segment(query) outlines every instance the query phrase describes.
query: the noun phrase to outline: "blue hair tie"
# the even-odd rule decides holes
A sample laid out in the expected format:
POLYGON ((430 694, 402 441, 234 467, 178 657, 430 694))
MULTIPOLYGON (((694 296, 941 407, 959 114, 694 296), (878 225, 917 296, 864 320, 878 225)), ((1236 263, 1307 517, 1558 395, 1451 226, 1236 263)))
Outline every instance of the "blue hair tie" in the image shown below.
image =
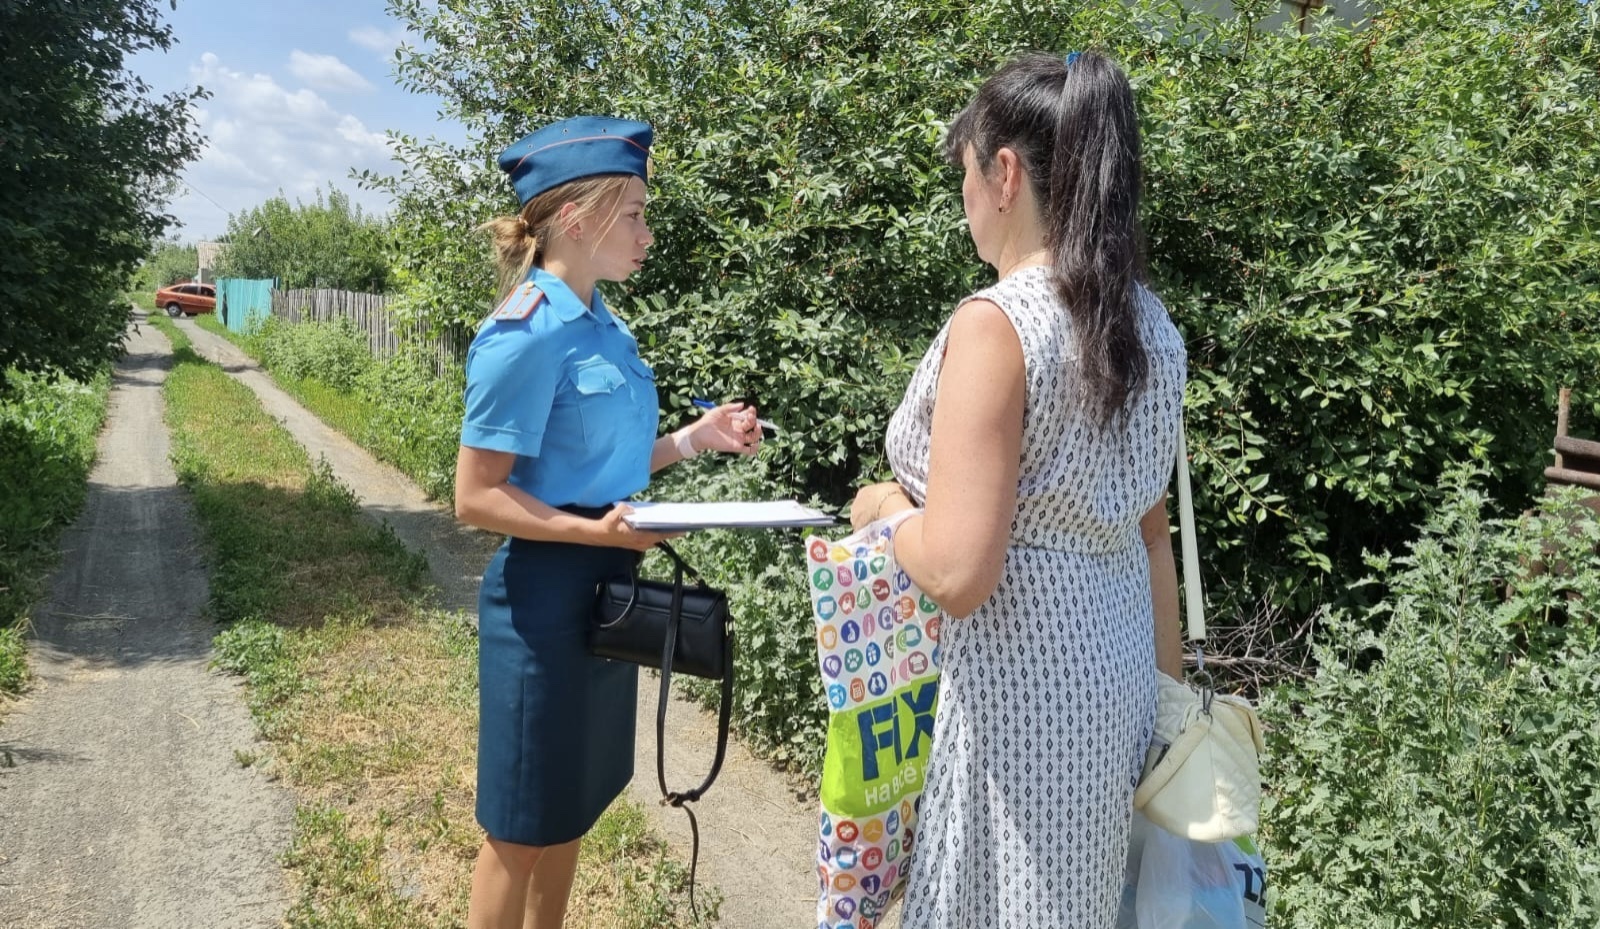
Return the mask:
POLYGON ((1066 55, 1064 60, 1065 66, 1070 68, 1080 57, 1082 53, 1074 51, 1066 55))

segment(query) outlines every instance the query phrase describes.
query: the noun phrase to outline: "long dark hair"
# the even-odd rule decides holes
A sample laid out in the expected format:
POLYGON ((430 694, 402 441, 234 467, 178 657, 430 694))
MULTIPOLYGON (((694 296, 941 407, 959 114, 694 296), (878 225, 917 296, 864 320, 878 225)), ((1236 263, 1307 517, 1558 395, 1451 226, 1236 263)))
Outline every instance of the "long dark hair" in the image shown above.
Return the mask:
POLYGON ((1000 147, 1010 148, 1019 156, 1041 209, 1055 288, 1071 316, 1077 342, 1087 411, 1102 428, 1117 420, 1144 385, 1149 366, 1139 333, 1136 310, 1138 286, 1145 279, 1139 209, 1142 178, 1139 132, 1131 86, 1115 62, 1087 51, 1071 60, 1040 54, 1027 55, 1006 65, 983 84, 974 100, 950 123, 945 156, 959 167, 969 145, 979 168, 987 174, 1000 147))

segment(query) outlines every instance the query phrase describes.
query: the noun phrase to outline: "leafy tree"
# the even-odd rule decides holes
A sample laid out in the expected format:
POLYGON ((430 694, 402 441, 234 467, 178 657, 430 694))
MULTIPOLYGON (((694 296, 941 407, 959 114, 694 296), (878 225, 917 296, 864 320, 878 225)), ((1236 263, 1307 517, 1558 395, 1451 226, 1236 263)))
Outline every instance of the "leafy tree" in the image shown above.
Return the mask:
POLYGON ((219 257, 220 276, 278 280, 284 289, 319 287, 380 294, 388 289, 388 267, 384 252, 387 230, 385 221, 364 215, 358 204, 353 206, 346 194, 331 189, 325 197, 319 192, 313 203, 291 203, 281 194, 252 209, 230 217, 226 237, 228 244, 219 257))
POLYGON ((198 250, 196 246, 183 244, 175 241, 166 241, 158 245, 140 268, 136 286, 142 289, 154 290, 179 281, 192 280, 198 269, 198 250))
POLYGON ((0 4, 0 73, 5 74, 5 92, 0 94, 0 325, 0 391, 7 371, 58 372, 81 380, 118 355, 130 312, 120 293, 134 267, 173 220, 161 212, 161 189, 199 151, 200 139, 188 117, 188 105, 204 95, 199 89, 154 96, 146 82, 125 70, 125 57, 140 50, 170 48, 173 33, 161 20, 154 0, 34 0, 0 4))
POLYGON ((513 206, 492 156, 521 133, 554 117, 589 111, 648 118, 658 127, 652 218, 659 242, 620 305, 654 359, 670 416, 689 392, 756 395, 789 429, 768 469, 773 487, 843 502, 855 480, 882 472, 882 433, 912 364, 958 296, 985 280, 961 224, 958 175, 939 159, 938 134, 980 80, 1021 49, 1103 48, 1126 64, 1140 94, 1147 150, 1149 256, 1155 283, 1190 342, 1189 422, 1206 554, 1218 595, 1243 604, 1264 596, 1303 612, 1338 589, 1364 550, 1408 538, 1451 461, 1480 461, 1508 506, 1529 499, 1545 461, 1556 385, 1600 369, 1600 249, 1593 229, 1600 184, 1600 14, 1592 3, 1425 0, 1389 9, 1365 28, 1266 33, 1256 25, 1278 5, 1256 0, 1223 21, 1159 0, 1062 8, 1046 3, 800 0, 538 0, 523 4, 390 0, 389 9, 429 43, 402 53, 401 80, 446 99, 445 115, 466 124, 474 140, 464 150, 404 136, 396 140, 407 167, 395 178, 367 178, 397 195, 397 278, 410 311, 442 323, 473 323, 493 298, 487 253, 473 225, 513 206))

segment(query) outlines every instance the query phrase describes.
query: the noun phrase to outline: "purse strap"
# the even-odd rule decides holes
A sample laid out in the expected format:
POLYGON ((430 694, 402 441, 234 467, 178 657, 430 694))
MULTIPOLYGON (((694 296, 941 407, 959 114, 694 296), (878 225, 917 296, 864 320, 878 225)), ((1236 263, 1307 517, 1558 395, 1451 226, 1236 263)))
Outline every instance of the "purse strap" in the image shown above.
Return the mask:
POLYGON ((705 586, 699 574, 665 541, 656 546, 665 551, 674 563, 674 584, 660 671, 660 684, 656 724, 658 785, 663 796, 660 805, 682 809, 688 817, 692 835, 692 848, 689 887, 691 911, 698 923, 699 917, 695 895, 695 882, 700 841, 696 816, 688 804, 699 800, 717 778, 724 761, 729 734, 733 699, 734 668, 733 655, 733 629, 727 630, 729 640, 721 686, 718 726, 715 756, 711 769, 699 786, 687 791, 670 791, 665 780, 664 742, 665 726, 668 709, 673 657, 681 624, 685 574, 691 576, 699 586, 705 586))
POLYGON ((1204 658, 1200 644, 1206 637, 1204 606, 1194 520, 1193 502, 1188 460, 1186 434, 1180 417, 1177 447, 1177 481, 1178 487, 1181 553, 1183 568, 1187 635, 1195 644, 1199 668, 1203 668, 1204 658))

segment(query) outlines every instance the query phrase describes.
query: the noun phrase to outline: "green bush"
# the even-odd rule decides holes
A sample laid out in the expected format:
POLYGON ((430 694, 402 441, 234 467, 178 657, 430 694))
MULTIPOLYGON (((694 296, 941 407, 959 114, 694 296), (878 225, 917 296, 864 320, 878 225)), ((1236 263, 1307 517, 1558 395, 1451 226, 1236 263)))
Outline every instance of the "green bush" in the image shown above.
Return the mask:
POLYGON ((465 375, 459 366, 450 365, 436 372, 432 359, 419 349, 404 346, 398 354, 370 365, 356 383, 357 393, 373 407, 374 415, 361 439, 363 444, 413 478, 430 497, 447 501, 453 500, 455 466, 464 407, 465 375))
POLYGON ((25 645, 15 625, 41 593, 46 571, 55 558, 58 535, 76 517, 86 493, 88 474, 95 458, 97 434, 104 417, 109 378, 103 374, 88 384, 12 372, 10 392, 0 396, 0 693, 17 691, 23 682, 25 645))
POLYGON ((254 346, 267 368, 276 374, 294 380, 313 378, 339 390, 350 391, 371 365, 372 359, 366 336, 348 318, 339 318, 332 321, 289 324, 276 317, 268 317, 254 337, 254 346))
MULTIPOLYGON (((1069 7, 1031 2, 930 3, 925 0, 693 0, 664 6, 635 0, 531 0, 511 16, 503 3, 390 0, 390 10, 427 40, 402 53, 401 78, 446 100, 473 140, 463 148, 402 138, 400 176, 370 179, 396 195, 396 273, 402 310, 441 325, 476 322, 492 300, 491 262, 474 225, 514 206, 491 157, 520 134, 555 117, 588 110, 647 118, 657 126, 651 219, 658 240, 646 269, 612 298, 657 370, 666 422, 679 417, 689 395, 754 395, 785 431, 741 485, 753 496, 794 495, 843 505, 855 483, 884 476, 883 431, 916 359, 958 298, 990 277, 974 257, 960 213, 959 176, 939 158, 941 126, 1000 64, 1022 49, 1102 48, 1125 64, 1140 96, 1148 172, 1146 217, 1152 279, 1188 339, 1188 420, 1208 590, 1220 619, 1265 601, 1295 629, 1325 601, 1371 599, 1378 588, 1350 588, 1366 552, 1409 542, 1452 465, 1474 462, 1491 497, 1512 511, 1531 501, 1547 458, 1556 388, 1600 371, 1600 254, 1594 218, 1600 198, 1600 8, 1591 3, 1430 0, 1394 5, 1356 32, 1326 21, 1309 36, 1258 28, 1280 4, 1249 0, 1222 21, 1165 0, 1069 7), (527 80, 528 50, 537 49, 540 80, 527 80)), ((791 554, 727 545, 706 555, 727 559, 730 584, 751 591, 747 618, 785 646, 761 670, 799 668, 811 661, 808 636, 794 637, 799 587, 775 594, 791 554)), ((775 744, 807 729, 822 710, 794 687, 789 704, 744 705, 745 725, 775 744)), ((1600 394, 1580 392, 1576 432, 1600 420, 1600 394)))
MULTIPOLYGON (((712 584, 726 589, 736 632, 736 680, 734 719, 743 739, 764 755, 817 776, 826 742, 827 713, 817 664, 814 623, 806 583, 802 531, 717 531, 692 533, 672 544, 712 584)), ((770 490, 758 462, 709 456, 674 468, 653 484, 648 497, 683 500, 759 499, 770 490)), ((675 677, 708 706, 715 706, 721 692, 715 683, 675 677)), ((669 565, 657 555, 646 565, 670 580, 669 565)))
POLYGON ((1279 925, 1301 929, 1509 927, 1593 927, 1600 919, 1600 611, 1600 521, 1569 493, 1541 502, 1541 516, 1504 522, 1485 518, 1488 501, 1480 490, 1453 483, 1450 495, 1405 556, 1370 560, 1387 597, 1364 614, 1336 612, 1324 623, 1317 648, 1319 672, 1306 686, 1279 690, 1262 708, 1269 735, 1264 775, 1272 790, 1263 820, 1279 925), (1540 561, 1555 568, 1539 572, 1529 567, 1540 561))
MULTIPOLYGON (((1600 200, 1600 9, 1591 3, 1434 0, 1395 5, 1358 32, 1326 24, 1309 36, 1257 28, 1280 4, 1253 0, 1222 21, 1163 0, 1061 7, 1036 3, 806 0, 690 0, 664 9, 632 0, 534 0, 509 19, 501 3, 392 0, 391 9, 428 40, 403 53, 402 76, 450 101, 475 141, 467 151, 402 139, 407 171, 383 183, 397 195, 398 272, 408 310, 439 322, 473 323, 492 298, 489 259, 473 225, 514 205, 490 157, 519 134, 555 116, 594 110, 650 118, 658 128, 651 219, 658 238, 652 259, 616 302, 656 366, 667 411, 682 409, 687 395, 753 395, 788 429, 768 463, 773 489, 845 502, 855 482, 883 475, 883 429, 916 358, 958 297, 989 277, 974 258, 960 214, 959 175, 941 162, 939 132, 981 79, 1022 48, 1103 48, 1126 65, 1140 95, 1147 157, 1149 256, 1154 283, 1187 336, 1191 362, 1189 422, 1211 588, 1223 608, 1267 598, 1303 617, 1361 569, 1361 551, 1403 544, 1452 462, 1479 462, 1495 496, 1514 508, 1532 497, 1545 463, 1556 387, 1600 370, 1600 254, 1593 211, 1600 200), (528 48, 549 65, 536 83, 524 79, 528 48), (486 168, 463 178, 463 162, 486 168)), ((1600 396, 1585 396, 1585 416, 1600 414, 1600 396)))

